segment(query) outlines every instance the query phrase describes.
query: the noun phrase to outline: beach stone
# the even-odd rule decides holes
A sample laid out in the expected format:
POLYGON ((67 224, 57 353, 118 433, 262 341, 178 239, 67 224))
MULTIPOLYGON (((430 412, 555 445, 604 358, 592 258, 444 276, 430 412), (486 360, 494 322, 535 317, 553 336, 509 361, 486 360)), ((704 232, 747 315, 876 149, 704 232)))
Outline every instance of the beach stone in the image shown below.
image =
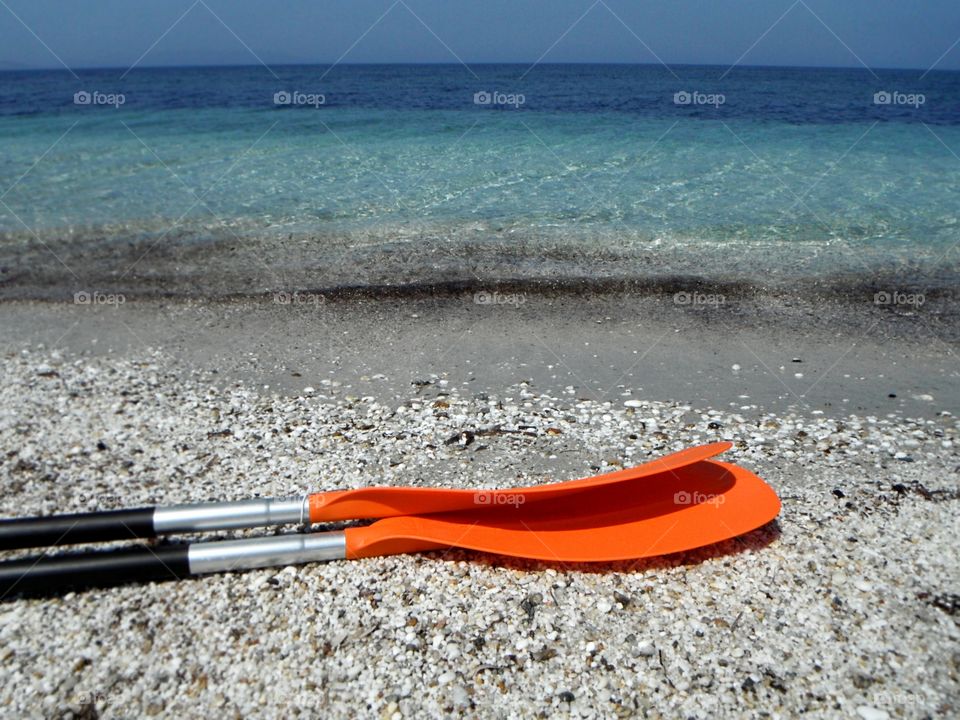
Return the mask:
POLYGON ((646 657, 650 657, 656 654, 656 649, 653 644, 648 641, 643 641, 637 646, 636 651, 637 656, 646 657))

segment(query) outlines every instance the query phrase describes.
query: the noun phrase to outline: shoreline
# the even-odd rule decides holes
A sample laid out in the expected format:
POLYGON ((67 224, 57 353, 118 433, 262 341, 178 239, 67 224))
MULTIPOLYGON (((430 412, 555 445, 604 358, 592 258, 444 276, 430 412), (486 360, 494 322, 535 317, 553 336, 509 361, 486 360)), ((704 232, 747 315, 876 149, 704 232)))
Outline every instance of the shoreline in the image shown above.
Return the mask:
POLYGON ((618 293, 653 296, 700 289, 736 300, 769 295, 772 301, 812 300, 872 303, 876 294, 921 296, 949 310, 957 302, 960 283, 960 263, 951 260, 949 247, 941 256, 930 247, 906 246, 913 250, 851 246, 838 241, 783 243, 775 247, 769 242, 711 242, 706 240, 637 238, 611 232, 560 237, 534 237, 470 225, 440 229, 392 226, 353 231, 329 231, 323 234, 234 235, 221 228, 214 237, 193 237, 189 234, 135 240, 121 234, 108 240, 94 234, 55 239, 0 234, 0 302, 26 300, 69 301, 78 292, 120 293, 129 298, 256 300, 280 291, 318 293, 329 299, 417 299, 488 290, 588 297, 618 293))
POLYGON ((849 276, 796 279, 788 283, 765 283, 745 278, 713 277, 695 274, 664 274, 658 275, 593 278, 589 277, 503 277, 491 279, 464 277, 453 280, 425 280, 372 284, 364 283, 324 285, 281 286, 268 290, 225 289, 212 294, 202 285, 170 290, 167 278, 153 280, 136 289, 120 284, 101 283, 93 287, 83 283, 67 283, 44 286, 18 285, 15 279, 0 287, 0 302, 69 302, 76 293, 122 294, 131 300, 206 300, 215 302, 271 300, 274 295, 299 293, 322 296, 325 301, 446 299, 473 292, 523 293, 549 297, 577 297, 587 300, 613 295, 652 297, 698 292, 736 301, 767 297, 772 301, 787 302, 801 298, 857 304, 868 302, 884 305, 923 305, 930 300, 942 311, 950 308, 958 299, 957 286, 945 280, 937 282, 923 276, 888 275, 868 278, 849 276))

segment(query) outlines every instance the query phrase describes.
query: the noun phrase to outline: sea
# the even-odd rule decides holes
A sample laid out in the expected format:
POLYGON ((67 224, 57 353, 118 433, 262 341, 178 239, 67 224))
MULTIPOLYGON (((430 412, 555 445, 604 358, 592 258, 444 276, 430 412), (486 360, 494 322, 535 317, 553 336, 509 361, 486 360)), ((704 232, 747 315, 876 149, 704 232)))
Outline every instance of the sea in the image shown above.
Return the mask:
POLYGON ((0 72, 0 296, 41 296, 79 288, 174 294, 261 293, 283 289, 426 286, 439 283, 656 281, 686 276, 789 287, 801 282, 841 288, 865 283, 956 286, 960 260, 960 71, 632 65, 345 65, 197 67, 0 72))

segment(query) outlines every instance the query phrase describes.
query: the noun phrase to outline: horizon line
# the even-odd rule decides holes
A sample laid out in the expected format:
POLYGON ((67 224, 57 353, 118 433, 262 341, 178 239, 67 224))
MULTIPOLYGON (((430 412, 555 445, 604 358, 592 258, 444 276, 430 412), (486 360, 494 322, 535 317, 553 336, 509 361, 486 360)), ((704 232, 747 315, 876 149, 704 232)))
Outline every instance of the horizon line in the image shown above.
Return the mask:
POLYGON ((498 66, 508 65, 526 67, 549 66, 608 66, 661 67, 665 69, 676 67, 704 67, 769 69, 852 70, 868 72, 875 70, 923 71, 927 73, 960 73, 960 68, 938 68, 879 66, 866 67, 858 64, 845 65, 736 64, 731 66, 724 63, 700 63, 612 62, 588 61, 531 63, 523 61, 444 62, 356 62, 310 61, 308 62, 184 64, 156 65, 143 65, 131 68, 123 66, 103 65, 80 66, 4 67, 0 64, 0 72, 64 72, 105 71, 114 70, 128 72, 142 70, 273 68, 292 67, 325 67, 404 66, 447 66, 451 67, 498 66))

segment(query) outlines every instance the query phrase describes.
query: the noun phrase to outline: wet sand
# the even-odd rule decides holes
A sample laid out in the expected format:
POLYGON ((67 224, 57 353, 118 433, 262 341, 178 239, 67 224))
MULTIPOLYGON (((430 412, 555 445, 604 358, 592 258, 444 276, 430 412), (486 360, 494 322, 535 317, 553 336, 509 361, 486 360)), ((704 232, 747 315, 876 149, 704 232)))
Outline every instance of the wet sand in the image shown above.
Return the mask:
POLYGON ((942 410, 960 411, 960 368, 957 363, 960 323, 952 301, 930 298, 921 306, 875 304, 873 297, 856 302, 766 294, 731 296, 704 284, 680 284, 658 293, 620 292, 586 293, 532 291, 524 286, 497 285, 461 292, 375 299, 365 295, 286 291, 257 298, 140 300, 111 295, 87 296, 88 303, 0 302, 0 323, 8 352, 41 347, 74 356, 138 357, 153 348, 162 350, 173 372, 211 371, 225 387, 236 380, 269 393, 296 394, 323 381, 337 381, 347 392, 390 400, 405 400, 413 382, 441 375, 468 393, 498 392, 503 386, 529 379, 539 390, 598 400, 614 400, 627 390, 644 398, 747 411, 795 409, 833 416, 862 412, 931 416, 942 410))

